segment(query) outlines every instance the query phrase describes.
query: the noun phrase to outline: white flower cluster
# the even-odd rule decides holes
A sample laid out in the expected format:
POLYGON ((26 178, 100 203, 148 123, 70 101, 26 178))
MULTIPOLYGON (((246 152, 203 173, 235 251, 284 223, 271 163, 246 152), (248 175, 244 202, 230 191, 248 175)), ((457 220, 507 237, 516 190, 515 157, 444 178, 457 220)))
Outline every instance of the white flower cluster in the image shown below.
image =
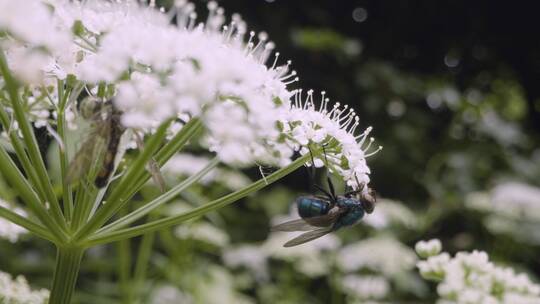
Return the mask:
POLYGON ((12 278, 10 274, 0 271, 0 303, 19 304, 47 304, 49 296, 49 291, 45 289, 36 290, 32 290, 26 280, 23 276, 19 276, 15 279, 12 278))
POLYGON ((353 298, 366 300, 367 299, 381 299, 386 297, 390 291, 390 284, 387 279, 381 276, 365 275, 347 275, 342 278, 342 287, 346 293, 352 296, 353 298))
POLYGON ((416 245, 420 253, 424 254, 428 252, 434 253, 425 260, 417 263, 421 276, 427 279, 439 282, 437 289, 441 299, 438 303, 473 304, 527 304, 540 303, 540 286, 531 282, 526 274, 516 274, 512 268, 497 266, 490 262, 487 253, 481 251, 465 252, 459 252, 453 258, 446 252, 438 254, 440 247, 440 241, 431 241, 416 245))
MULTIPOLYGON (((155 8, 155 0, 146 6, 133 1, 103 1, 34 0, 22 1, 0 0, 0 42, 16 75, 28 85, 30 100, 44 105, 34 117, 30 117, 34 122, 51 120, 58 104, 57 79, 65 80, 72 85, 81 83, 89 95, 97 95, 102 99, 114 97, 115 106, 122 111, 122 122, 125 126, 151 132, 164 121, 175 119, 170 131, 177 131, 188 117, 200 117, 206 128, 205 144, 227 164, 250 165, 260 163, 281 166, 287 165, 296 150, 306 155, 309 147, 327 146, 328 168, 342 176, 349 186, 356 189, 369 182, 369 170, 365 159, 380 149, 369 149, 373 139, 368 138, 371 128, 363 132, 355 132, 359 127, 359 119, 352 109, 338 104, 331 106, 324 94, 319 105, 315 105, 311 90, 304 99, 300 90, 289 90, 286 86, 297 81, 296 72, 290 70, 290 61, 279 66, 279 53, 273 53, 274 45, 265 33, 248 32, 246 24, 237 14, 227 24, 223 9, 213 1, 208 2, 208 16, 205 22, 198 23, 194 5, 184 0, 176 0, 169 10, 155 8), (271 56, 271 66, 265 65, 271 56)), ((73 102, 67 105, 68 116, 77 115, 77 105, 73 102)), ((317 166, 322 165, 322 156, 315 161, 317 166)))
POLYGON ((363 221, 368 225, 378 230, 380 230, 393 227, 406 228, 412 229, 418 227, 419 220, 417 215, 402 202, 392 200, 384 198, 378 198, 377 211, 371 214, 366 215, 363 221))
MULTIPOLYGON (((185 178, 196 174, 210 163, 210 159, 203 156, 197 156, 186 153, 178 153, 171 158, 164 166, 162 169, 165 178, 171 178, 178 177, 185 178)), ((212 182, 216 182, 222 184, 232 190, 237 190, 248 185, 251 181, 248 177, 237 171, 219 167, 214 169, 201 178, 200 183, 206 185, 212 182)))
POLYGON ((509 181, 498 184, 488 192, 477 192, 469 194, 465 202, 467 207, 476 210, 486 213, 483 221, 485 226, 494 234, 502 234, 511 235, 514 239, 527 243, 540 244, 540 236, 537 232, 540 227, 540 188, 533 185, 515 181, 509 181))
MULTIPOLYGON (((4 219, 5 218, 0 218, 0 238, 6 239, 14 244, 18 240, 21 235, 27 233, 27 230, 11 222, 4 219)), ((12 206, 6 202, 0 199, 0 206, 10 210, 16 213, 21 216, 26 217, 27 213, 23 210, 19 208, 12 206)))
POLYGON ((338 265, 340 269, 346 272, 351 272, 359 270, 366 269, 379 272, 387 276, 392 276, 414 268, 417 259, 413 251, 395 239, 388 237, 381 236, 363 240, 363 241, 351 244, 344 247, 340 250, 336 259, 338 265))

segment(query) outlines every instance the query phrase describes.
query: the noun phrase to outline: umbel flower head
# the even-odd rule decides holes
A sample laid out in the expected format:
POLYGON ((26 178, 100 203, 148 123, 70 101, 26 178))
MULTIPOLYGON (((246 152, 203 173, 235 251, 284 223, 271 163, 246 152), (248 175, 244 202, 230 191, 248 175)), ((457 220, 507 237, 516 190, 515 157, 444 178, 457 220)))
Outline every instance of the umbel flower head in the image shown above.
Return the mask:
POLYGON ((446 252, 440 253, 441 245, 440 240, 432 240, 427 242, 421 241, 416 245, 416 249, 420 256, 426 259, 417 263, 421 275, 427 279, 438 282, 437 290, 441 298, 438 303, 459 303, 527 304, 540 302, 540 285, 533 283, 525 273, 518 274, 511 268, 498 266, 489 261, 488 253, 482 251, 464 252, 458 252, 453 258, 446 252))
MULTIPOLYGON (((173 7, 168 10, 156 8, 153 0, 146 6, 133 1, 102 1, 32 0, 19 2, 0 0, 0 11, 10 13, 0 20, 0 29, 3 33, 0 42, 17 77, 26 84, 29 94, 27 105, 29 116, 37 126, 54 126, 59 106, 57 92, 58 79, 101 101, 112 99, 122 114, 121 122, 124 126, 141 132, 152 133, 164 122, 174 120, 168 131, 173 134, 182 128, 183 122, 193 117, 201 118, 206 128, 203 144, 218 155, 223 162, 236 165, 266 164, 284 166, 290 163, 295 151, 305 154, 312 148, 326 147, 327 166, 332 171, 342 176, 349 186, 356 188, 369 183, 369 170, 365 159, 380 149, 369 149, 373 139, 368 137, 371 127, 361 132, 359 118, 351 108, 339 104, 331 105, 323 91, 320 103, 314 102, 312 90, 304 97, 301 90, 288 88, 299 80, 289 61, 282 63, 266 33, 250 32, 240 16, 234 15, 228 22, 222 9, 213 0, 207 4, 208 16, 204 22, 198 21, 194 5, 184 0, 175 1, 173 7)), ((76 94, 66 101, 65 109, 68 122, 74 121, 78 115, 78 100, 76 94)), ((317 157, 314 164, 321 167, 324 157, 317 157)))

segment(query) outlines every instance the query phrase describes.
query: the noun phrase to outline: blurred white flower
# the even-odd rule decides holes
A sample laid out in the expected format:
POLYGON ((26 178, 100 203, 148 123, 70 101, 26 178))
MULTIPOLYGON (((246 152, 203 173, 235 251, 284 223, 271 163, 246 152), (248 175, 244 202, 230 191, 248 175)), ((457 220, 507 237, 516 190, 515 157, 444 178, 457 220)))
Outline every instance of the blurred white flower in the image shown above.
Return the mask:
POLYGON ((393 276, 413 268, 417 259, 413 251, 393 238, 383 236, 362 240, 352 244, 347 245, 340 250, 336 258, 337 265, 345 272, 351 272, 363 269, 367 269, 380 272, 387 276, 393 276))
MULTIPOLYGON (((186 153, 177 153, 163 166, 162 171, 167 176, 173 177, 174 176, 188 177, 197 173, 210 163, 210 158, 202 156, 198 156, 186 153)), ((211 171, 201 178, 200 183, 206 185, 212 182, 216 182, 225 185, 228 189, 236 190, 246 186, 250 183, 250 179, 242 173, 224 168, 216 168, 211 171)))
MULTIPOLYGON (((0 217, 0 237, 9 241, 13 243, 17 242, 17 241, 22 234, 26 234, 27 230, 5 219, 0 217)), ((0 206, 10 210, 16 213, 21 216, 26 217, 27 213, 23 210, 17 207, 13 207, 8 203, 0 199, 0 206)))
POLYGON ((215 246, 222 247, 229 243, 229 236, 224 232, 220 229, 208 223, 203 221, 193 223, 179 226, 175 229, 175 234, 178 238, 185 239, 192 239, 197 240, 211 244, 215 246))
POLYGON ((253 303, 249 298, 236 291, 234 283, 235 283, 234 277, 224 268, 216 266, 210 266, 205 268, 205 279, 196 281, 195 289, 192 293, 193 298, 195 299, 194 303, 217 304, 246 304, 253 303))
POLYGON ((425 258, 439 254, 442 249, 442 245, 439 239, 432 239, 428 241, 420 241, 415 245, 415 249, 417 253, 420 257, 425 258))
POLYGON ((13 279, 10 274, 0 271, 0 303, 13 304, 47 304, 49 296, 49 291, 45 289, 36 290, 32 290, 26 280, 23 276, 18 276, 17 278, 13 279))
POLYGON ((529 243, 540 244, 540 236, 537 232, 540 227, 540 188, 519 182, 505 182, 497 185, 490 192, 482 192, 470 193, 467 197, 465 202, 467 207, 472 209, 479 210, 487 214, 484 220, 485 226, 492 232, 496 234, 509 234, 517 240, 529 243))
POLYGON ((184 304, 188 304, 193 303, 193 300, 189 294, 183 292, 175 286, 171 285, 160 285, 153 289, 151 294, 149 298, 150 299, 150 303, 155 304, 175 304, 179 303, 184 304))
POLYGON ((436 290, 443 300, 437 303, 454 303, 458 304, 473 303, 513 303, 540 303, 540 286, 534 283, 524 274, 516 274, 512 268, 497 266, 490 262, 487 253, 476 250, 470 253, 466 252, 458 252, 453 259, 446 252, 435 256, 430 256, 427 260, 418 262, 418 267, 422 276, 427 279, 439 282, 436 290))
POLYGON ((261 246, 245 245, 235 247, 226 249, 223 255, 223 258, 226 265, 232 267, 238 267, 243 266, 252 272, 255 278, 262 281, 266 281, 269 277, 267 260, 268 256, 261 246))
POLYGON ((329 234, 325 236, 298 246, 288 248, 284 248, 283 244, 300 233, 281 233, 272 233, 262 246, 264 251, 272 258, 284 260, 292 262, 294 267, 300 272, 308 276, 313 277, 321 276, 326 274, 330 268, 331 264, 331 260, 327 256, 340 245, 340 241, 338 237, 332 234, 329 234))
POLYGON ((417 226, 418 220, 417 216, 403 203, 387 199, 377 199, 378 203, 377 204, 376 212, 366 215, 363 221, 368 225, 378 229, 384 229, 393 225, 402 226, 409 228, 413 228, 417 226))
POLYGON ((354 298, 365 300, 370 299, 381 299, 386 297, 390 291, 390 284, 387 279, 381 276, 361 275, 347 275, 342 278, 341 282, 344 292, 350 295, 354 298))

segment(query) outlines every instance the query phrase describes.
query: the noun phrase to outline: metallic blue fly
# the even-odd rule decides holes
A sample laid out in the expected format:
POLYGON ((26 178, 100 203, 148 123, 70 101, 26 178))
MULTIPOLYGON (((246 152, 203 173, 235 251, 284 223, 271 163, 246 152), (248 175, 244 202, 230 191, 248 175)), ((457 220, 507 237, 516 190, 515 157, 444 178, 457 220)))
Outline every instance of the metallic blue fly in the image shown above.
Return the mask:
POLYGON ((295 238, 285 243, 283 247, 290 247, 299 245, 321 237, 329 233, 348 226, 352 226, 362 219, 365 213, 372 213, 376 202, 375 194, 373 190, 363 191, 363 185, 360 189, 347 192, 342 195, 336 195, 331 179, 327 176, 329 192, 317 185, 314 186, 326 195, 322 196, 317 195, 311 196, 302 196, 296 199, 298 213, 301 218, 273 226, 271 231, 308 231, 295 238))

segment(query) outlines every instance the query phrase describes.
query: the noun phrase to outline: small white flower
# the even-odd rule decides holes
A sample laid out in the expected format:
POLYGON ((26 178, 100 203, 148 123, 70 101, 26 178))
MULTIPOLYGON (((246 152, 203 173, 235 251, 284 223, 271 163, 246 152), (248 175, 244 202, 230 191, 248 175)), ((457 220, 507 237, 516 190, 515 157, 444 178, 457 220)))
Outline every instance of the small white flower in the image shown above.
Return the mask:
POLYGON ((10 274, 0 271, 0 303, 10 303, 33 304, 47 304, 49 296, 49 291, 45 289, 36 290, 32 290, 25 278, 22 276, 18 276, 17 278, 13 279, 10 274))
MULTIPOLYGON (((13 243, 17 242, 20 236, 27 233, 27 230, 23 228, 0 217, 0 238, 4 238, 13 243)), ((12 206, 6 202, 0 199, 0 206, 4 208, 10 209, 11 211, 16 213, 21 216, 26 217, 27 213, 23 210, 19 208, 12 206)))
POLYGON ((433 239, 432 240, 426 241, 420 241, 415 245, 415 249, 417 253, 420 257, 425 258, 439 254, 442 249, 442 245, 439 239, 433 239))

